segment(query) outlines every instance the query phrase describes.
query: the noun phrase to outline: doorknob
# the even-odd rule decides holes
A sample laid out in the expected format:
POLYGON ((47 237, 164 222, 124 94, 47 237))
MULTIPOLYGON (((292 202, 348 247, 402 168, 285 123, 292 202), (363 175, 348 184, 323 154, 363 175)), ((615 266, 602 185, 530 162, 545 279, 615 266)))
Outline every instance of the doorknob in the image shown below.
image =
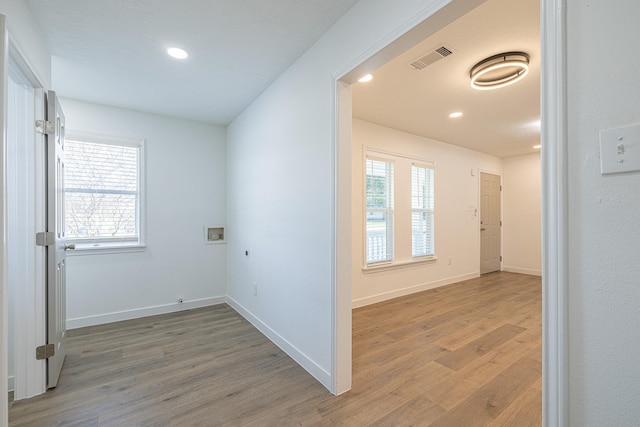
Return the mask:
POLYGON ((76 244, 65 244, 63 248, 65 251, 70 250, 74 250, 76 248, 75 245, 76 244))

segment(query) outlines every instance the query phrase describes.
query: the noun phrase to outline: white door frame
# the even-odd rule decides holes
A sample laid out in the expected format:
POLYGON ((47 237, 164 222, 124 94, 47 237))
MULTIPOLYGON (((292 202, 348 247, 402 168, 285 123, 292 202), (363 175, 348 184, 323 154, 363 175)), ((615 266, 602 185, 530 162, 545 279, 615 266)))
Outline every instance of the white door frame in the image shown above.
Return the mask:
POLYGON ((8 385, 7 381, 8 377, 8 300, 7 293, 8 289, 7 230, 7 201, 6 168, 7 138, 7 108, 8 100, 7 96, 8 68, 8 35, 6 17, 0 14, 0 85, 2 96, 0 103, 0 194, 3 194, 0 198, 0 291, 1 299, 0 326, 1 330, 0 345, 0 425, 8 425, 8 385))
MULTIPOLYGON (((10 58, 31 81, 35 89, 39 94, 40 100, 36 99, 36 105, 42 105, 36 114, 42 117, 44 110, 44 104, 37 101, 42 101, 42 83, 37 78, 19 50, 11 40, 8 32, 6 16, 0 14, 0 83, 3 95, 0 101, 0 194, 0 253, 0 303, 2 308, 0 319, 1 330, 0 361, 0 394, 6 398, 0 399, 0 425, 5 425, 8 421, 8 403, 6 397, 8 393, 8 359, 8 254, 9 250, 7 238, 8 225, 7 208, 7 169, 8 79, 10 58)), ((37 336, 44 336, 45 331, 44 310, 44 300, 33 295, 20 313, 20 323, 30 321, 30 326, 23 329, 29 333, 23 339, 22 351, 16 354, 16 358, 24 359, 26 363, 20 366, 23 372, 29 371, 29 375, 25 380, 28 385, 29 395, 34 395, 45 391, 34 391, 41 387, 45 382, 46 371, 43 362, 30 362, 33 352, 28 349, 36 342, 45 343, 37 336)), ((32 289, 31 295, 37 294, 38 290, 32 289)), ((40 295, 44 295, 44 289, 39 289, 40 295)))
MULTIPOLYGON (((540 0, 541 6, 541 154, 542 173, 543 325, 543 426, 558 427, 568 425, 568 309, 567 292, 568 286, 567 193, 566 34, 566 0, 540 0)), ((354 83, 358 76, 366 74, 439 29, 445 20, 445 25, 461 16, 465 7, 472 9, 484 0, 436 0, 396 31, 367 51, 362 56, 334 74, 332 113, 334 130, 333 157, 333 249, 332 271, 333 275, 332 298, 333 327, 332 334, 332 359, 333 393, 339 394, 351 388, 351 270, 343 266, 351 257, 351 245, 344 245, 345 234, 351 236, 351 209, 344 196, 351 191, 351 168, 344 165, 351 160, 350 150, 351 140, 343 124, 351 120, 350 102, 346 102, 340 97, 351 96, 345 85, 354 83), (419 28, 428 21, 429 29, 419 28)))
MULTIPOLYGON (((46 343, 45 294, 46 284, 45 259, 45 248, 33 245, 18 260, 18 266, 26 270, 21 273, 23 286, 17 287, 15 291, 15 304, 19 309, 14 311, 14 348, 15 400, 31 397, 46 392, 46 360, 36 360, 33 356, 35 348, 46 343)), ((45 146, 44 135, 35 133, 35 120, 44 119, 44 105, 43 86, 13 43, 9 39, 9 76, 18 74, 22 84, 28 84, 33 91, 33 120, 29 123, 20 123, 27 126, 25 132, 31 139, 26 142, 32 146, 20 148, 28 151, 30 160, 23 167, 28 177, 20 191, 23 198, 21 202, 27 211, 19 213, 26 216, 26 230, 33 234, 28 241, 34 242, 35 233, 45 230, 45 190, 46 186, 45 167, 45 146)), ((7 205, 7 212, 11 211, 12 207, 7 205)), ((7 157, 6 162, 14 161, 7 157)), ((9 217, 7 226, 11 226, 9 217)))
POLYGON ((568 340, 568 188, 566 61, 566 0, 541 0, 541 120, 542 212, 543 342, 543 422, 546 427, 569 426, 568 340))

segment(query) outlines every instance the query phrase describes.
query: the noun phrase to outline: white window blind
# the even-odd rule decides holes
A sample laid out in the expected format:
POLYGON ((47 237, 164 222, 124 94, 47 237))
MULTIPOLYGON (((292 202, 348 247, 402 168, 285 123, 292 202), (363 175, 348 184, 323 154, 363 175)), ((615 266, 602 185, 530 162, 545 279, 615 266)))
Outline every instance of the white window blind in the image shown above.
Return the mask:
POLYGON ((141 168, 141 157, 142 145, 139 141, 130 143, 102 141, 84 141, 77 138, 68 138, 65 147, 65 219, 66 235, 68 239, 87 243, 140 242, 141 168))
POLYGON ((394 259, 393 249, 394 207, 394 163, 384 159, 378 159, 367 155, 365 168, 366 194, 366 264, 389 261, 394 259))
POLYGON ((434 246, 434 170, 432 165, 420 164, 413 163, 411 172, 412 188, 412 218, 411 222, 412 230, 412 257, 427 256, 435 255, 434 246))

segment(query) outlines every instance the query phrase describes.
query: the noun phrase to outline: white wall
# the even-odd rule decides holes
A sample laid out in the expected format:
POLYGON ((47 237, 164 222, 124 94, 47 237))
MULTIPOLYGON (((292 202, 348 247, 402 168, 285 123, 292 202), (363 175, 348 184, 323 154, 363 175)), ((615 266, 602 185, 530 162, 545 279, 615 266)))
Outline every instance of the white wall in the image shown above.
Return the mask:
POLYGON ((205 245, 203 226, 208 225, 226 225, 226 203, 225 130, 221 127, 64 99, 62 105, 67 121, 67 129, 135 139, 145 139, 146 163, 146 248, 143 252, 87 255, 72 254, 68 259, 67 296, 68 328, 130 318, 221 302, 226 294, 226 245, 205 245), (185 301, 181 306, 176 302, 180 297, 185 301))
POLYGON ((335 389, 332 379, 332 312, 333 260, 334 168, 332 109, 332 75, 340 70, 347 71, 375 52, 374 46, 381 47, 402 33, 397 31, 418 16, 423 16, 437 4, 439 8, 446 2, 406 0, 367 0, 358 3, 340 19, 297 61, 285 72, 228 127, 228 149, 229 289, 230 302, 326 386, 335 389), (252 295, 253 282, 258 282, 258 296, 252 295), (245 261, 244 252, 249 247, 251 257, 245 261))
MULTIPOLYGON (((502 163, 500 158, 381 126, 354 118, 352 139, 353 157, 352 179, 353 185, 352 205, 353 219, 352 237, 353 245, 352 290, 353 306, 358 307, 391 298, 479 276, 480 272, 479 213, 479 170, 502 175, 502 163), (399 269, 363 273, 364 260, 363 221, 363 147, 433 161, 435 166, 435 241, 436 261, 405 266, 399 269)), ((396 245, 411 246, 411 241, 398 241, 402 236, 396 235, 396 245)))
POLYGON ((639 56, 628 53, 640 51, 640 28, 637 21, 640 14, 640 3, 636 0, 618 0, 610 2, 570 2, 568 9, 568 129, 569 227, 569 348, 570 386, 569 390, 570 422, 573 426, 623 426, 637 425, 640 418, 640 365, 637 360, 640 353, 640 220, 640 174, 601 176, 599 162, 599 130, 640 123, 640 86, 638 82, 639 56))
POLYGON ((538 275, 542 275, 541 262, 541 183, 540 152, 518 156, 502 158, 503 176, 503 270, 518 273, 538 275))
POLYGON ((51 88, 51 55, 47 46, 33 17, 29 8, 24 0, 3 0, 0 3, 0 14, 7 15, 7 25, 11 41, 30 66, 35 75, 38 77, 45 88, 51 88))

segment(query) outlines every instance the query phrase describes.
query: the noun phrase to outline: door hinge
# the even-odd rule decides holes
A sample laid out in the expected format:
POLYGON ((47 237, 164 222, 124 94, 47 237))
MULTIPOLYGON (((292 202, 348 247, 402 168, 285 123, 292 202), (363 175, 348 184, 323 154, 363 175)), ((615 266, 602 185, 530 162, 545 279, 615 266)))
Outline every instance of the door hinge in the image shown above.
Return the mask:
POLYGON ((53 232, 40 232, 36 233, 36 245, 39 246, 50 246, 55 244, 55 233, 53 232))
POLYGON ((500 261, 501 263, 503 259, 501 255, 500 257, 500 261))
POLYGON ((54 134, 55 130, 53 122, 44 120, 36 120, 35 126, 36 128, 36 132, 47 135, 54 134))
POLYGON ((45 344, 47 345, 43 345, 36 348, 36 360, 43 360, 54 356, 55 354, 55 345, 53 344, 45 344))
POLYGON ((500 226, 502 226, 502 221, 500 221, 500 226))

